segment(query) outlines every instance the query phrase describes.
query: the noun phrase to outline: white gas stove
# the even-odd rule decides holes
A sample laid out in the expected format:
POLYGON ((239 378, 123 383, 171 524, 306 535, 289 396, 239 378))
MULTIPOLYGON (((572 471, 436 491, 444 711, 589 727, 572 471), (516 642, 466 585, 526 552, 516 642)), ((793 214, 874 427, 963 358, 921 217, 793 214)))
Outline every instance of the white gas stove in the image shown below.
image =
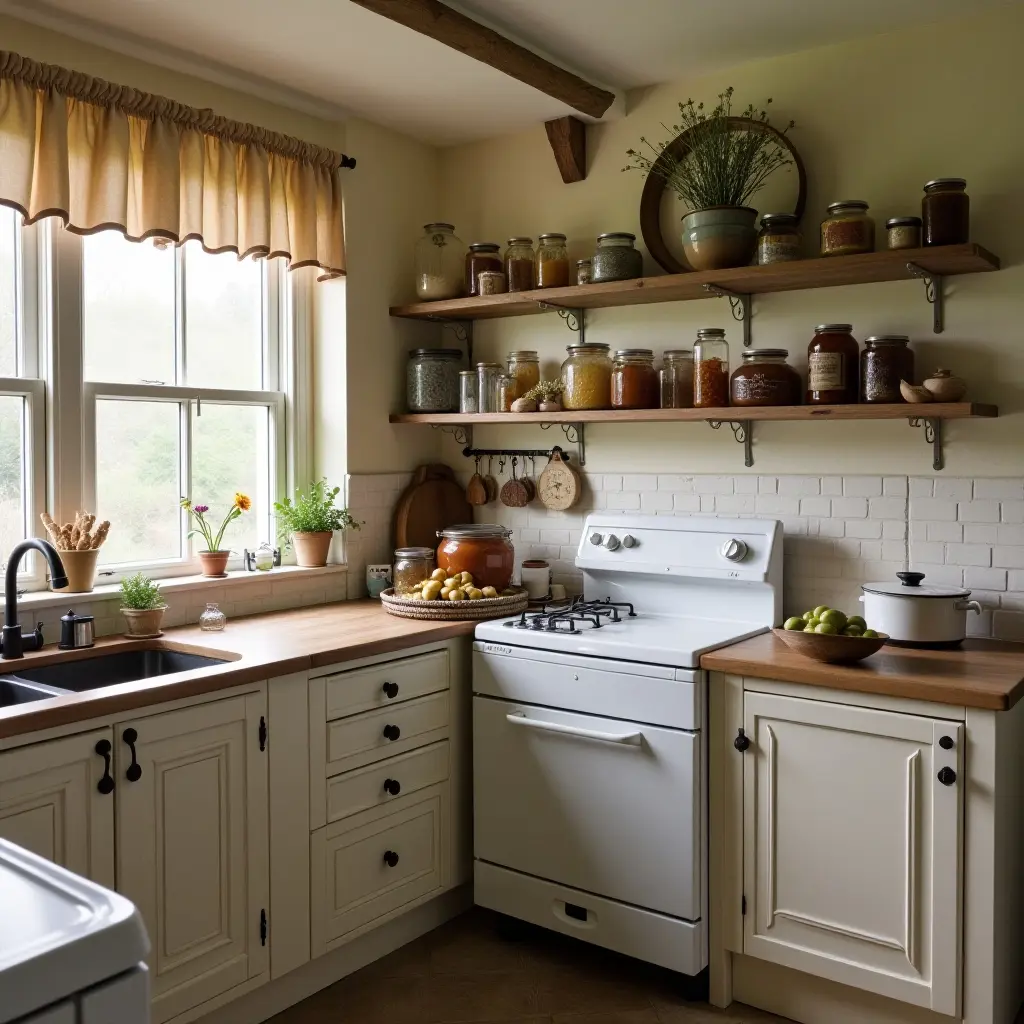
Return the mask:
POLYGON ((481 905, 696 977, 707 966, 706 761, 706 682, 698 660, 703 653, 764 631, 780 621, 782 593, 782 526, 774 520, 659 517, 595 512, 588 518, 575 561, 585 577, 583 598, 477 626, 474 645, 474 716, 475 896, 481 905))

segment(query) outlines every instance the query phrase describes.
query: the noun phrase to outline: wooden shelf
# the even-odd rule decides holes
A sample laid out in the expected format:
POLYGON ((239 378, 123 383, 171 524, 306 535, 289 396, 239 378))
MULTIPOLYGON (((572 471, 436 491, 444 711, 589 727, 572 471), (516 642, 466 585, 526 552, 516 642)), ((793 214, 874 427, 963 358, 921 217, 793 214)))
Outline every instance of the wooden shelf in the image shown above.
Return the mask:
POLYGON ((1001 267, 998 257, 977 244, 878 252, 844 257, 818 258, 760 266, 640 278, 634 280, 401 305, 389 308, 392 316, 425 320, 474 320, 544 313, 550 308, 589 309, 708 298, 716 295, 709 287, 745 296, 786 291, 915 279, 907 264, 913 264, 931 278, 995 271, 1001 267))

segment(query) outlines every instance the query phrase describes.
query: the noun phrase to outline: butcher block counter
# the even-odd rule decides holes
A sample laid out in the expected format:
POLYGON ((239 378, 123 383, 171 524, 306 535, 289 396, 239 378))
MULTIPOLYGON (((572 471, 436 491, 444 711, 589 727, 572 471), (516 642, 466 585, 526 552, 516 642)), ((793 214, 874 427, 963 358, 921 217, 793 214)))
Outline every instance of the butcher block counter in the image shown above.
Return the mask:
POLYGON ((1024 695, 1024 644, 970 637, 956 650, 932 650, 886 646, 862 662, 842 665, 819 663, 796 653, 769 632, 703 655, 701 666, 712 671, 863 693, 930 701, 945 704, 991 710, 1007 710, 1024 695))

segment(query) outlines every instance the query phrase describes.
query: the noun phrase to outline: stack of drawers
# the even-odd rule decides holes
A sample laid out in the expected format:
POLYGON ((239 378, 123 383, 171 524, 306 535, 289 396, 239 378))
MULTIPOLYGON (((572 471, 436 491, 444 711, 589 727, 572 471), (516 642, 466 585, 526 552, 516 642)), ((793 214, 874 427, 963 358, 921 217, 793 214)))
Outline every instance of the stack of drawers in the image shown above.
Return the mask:
POLYGON ((450 875, 450 652, 440 650, 341 672, 310 681, 311 853, 311 951, 314 957, 340 945, 365 928, 448 887, 450 875))

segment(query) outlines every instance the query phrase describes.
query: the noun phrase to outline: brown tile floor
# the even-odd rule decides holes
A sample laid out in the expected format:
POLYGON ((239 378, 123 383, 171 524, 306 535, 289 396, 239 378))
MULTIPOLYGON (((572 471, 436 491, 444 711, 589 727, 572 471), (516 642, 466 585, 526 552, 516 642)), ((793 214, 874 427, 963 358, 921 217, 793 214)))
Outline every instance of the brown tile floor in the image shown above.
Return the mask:
POLYGON ((681 996, 678 978, 671 973, 540 929, 529 929, 516 942, 503 939, 496 932, 496 916, 479 908, 466 914, 274 1017, 271 1024, 505 1024, 728 1024, 767 1024, 784 1020, 735 1003, 728 1011, 716 1010, 705 1003, 687 1003, 681 996))

